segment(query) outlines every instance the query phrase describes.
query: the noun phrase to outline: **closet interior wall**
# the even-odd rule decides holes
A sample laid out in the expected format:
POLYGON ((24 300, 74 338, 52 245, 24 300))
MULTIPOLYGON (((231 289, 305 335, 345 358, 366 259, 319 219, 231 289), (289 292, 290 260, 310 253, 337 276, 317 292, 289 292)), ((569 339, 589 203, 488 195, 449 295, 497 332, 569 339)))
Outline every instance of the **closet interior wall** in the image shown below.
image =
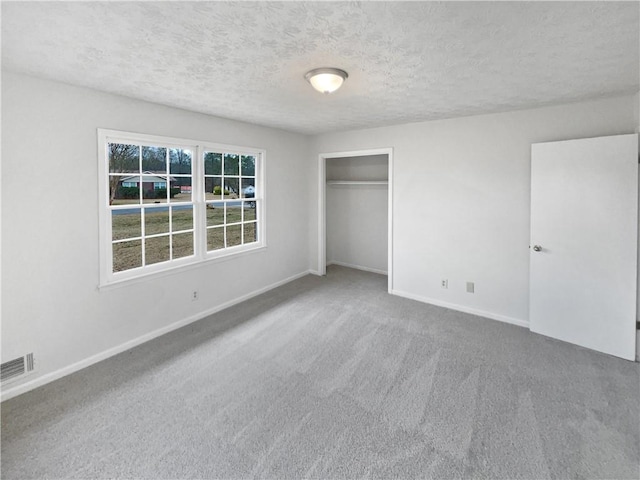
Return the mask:
POLYGON ((326 231, 327 265, 336 264, 386 274, 388 270, 388 155, 379 155, 333 158, 326 159, 326 231))

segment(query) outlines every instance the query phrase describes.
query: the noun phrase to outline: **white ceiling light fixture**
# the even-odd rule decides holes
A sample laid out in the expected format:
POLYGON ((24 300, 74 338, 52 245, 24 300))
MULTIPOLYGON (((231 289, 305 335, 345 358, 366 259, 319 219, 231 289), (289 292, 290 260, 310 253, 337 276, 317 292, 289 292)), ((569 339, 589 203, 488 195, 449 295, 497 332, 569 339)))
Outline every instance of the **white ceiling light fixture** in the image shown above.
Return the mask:
POLYGON ((347 71, 335 68, 318 68, 310 71, 305 74, 305 79, 319 92, 327 94, 331 93, 339 89, 348 77, 347 71))

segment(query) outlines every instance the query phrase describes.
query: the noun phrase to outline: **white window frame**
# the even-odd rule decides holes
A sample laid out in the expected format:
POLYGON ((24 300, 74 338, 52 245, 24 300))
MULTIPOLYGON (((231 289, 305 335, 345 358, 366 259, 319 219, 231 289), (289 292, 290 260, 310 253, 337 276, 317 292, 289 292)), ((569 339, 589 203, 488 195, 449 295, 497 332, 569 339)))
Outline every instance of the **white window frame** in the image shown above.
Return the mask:
POLYGON ((215 143, 204 141, 135 133, 98 128, 97 132, 98 142, 99 180, 99 203, 100 287, 132 281, 152 275, 156 275, 190 267, 213 261, 225 259, 266 248, 266 224, 265 173, 266 153, 264 149, 215 143), (188 149, 193 152, 192 163, 192 195, 191 200, 194 210, 193 221, 194 255, 117 272, 113 272, 112 206, 109 205, 109 166, 108 147, 109 143, 115 143, 188 149), (212 151, 255 156, 255 197, 249 200, 258 202, 259 206, 256 210, 256 225, 257 233, 256 242, 207 251, 207 222, 206 202, 204 190, 204 151, 212 151))

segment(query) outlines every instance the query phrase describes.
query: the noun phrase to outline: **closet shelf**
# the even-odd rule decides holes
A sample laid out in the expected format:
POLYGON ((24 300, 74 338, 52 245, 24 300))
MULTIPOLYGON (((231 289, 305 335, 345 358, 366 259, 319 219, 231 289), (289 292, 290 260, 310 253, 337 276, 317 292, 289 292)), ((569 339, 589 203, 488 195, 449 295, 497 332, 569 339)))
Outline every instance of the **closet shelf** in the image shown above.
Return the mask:
POLYGON ((386 180, 377 181, 371 180, 327 180, 327 185, 388 185, 388 181, 386 180))

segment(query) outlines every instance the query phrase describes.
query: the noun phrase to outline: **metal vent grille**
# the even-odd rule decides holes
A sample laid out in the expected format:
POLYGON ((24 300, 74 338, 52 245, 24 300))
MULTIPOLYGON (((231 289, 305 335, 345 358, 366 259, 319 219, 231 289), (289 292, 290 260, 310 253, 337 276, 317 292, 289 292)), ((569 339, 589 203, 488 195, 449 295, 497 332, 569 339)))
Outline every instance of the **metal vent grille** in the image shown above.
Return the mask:
POLYGON ((25 356, 14 359, 1 364, 0 369, 0 381, 4 382, 15 378, 21 376, 34 370, 34 360, 33 353, 30 353, 25 356))

